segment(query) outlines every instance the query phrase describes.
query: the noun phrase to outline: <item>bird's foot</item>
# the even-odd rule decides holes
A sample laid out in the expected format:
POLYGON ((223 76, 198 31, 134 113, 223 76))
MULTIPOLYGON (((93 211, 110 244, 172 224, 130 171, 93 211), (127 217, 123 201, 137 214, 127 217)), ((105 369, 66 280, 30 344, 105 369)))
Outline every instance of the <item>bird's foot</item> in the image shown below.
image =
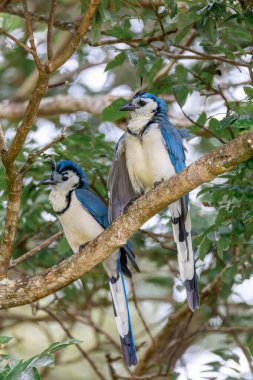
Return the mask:
POLYGON ((163 177, 160 181, 155 181, 154 184, 154 188, 156 188, 165 181, 163 177))
POLYGON ((85 243, 84 243, 79 246, 79 252, 83 250, 84 248, 85 250, 85 247, 91 242, 89 241, 85 243))
POLYGON ((138 196, 130 200, 126 206, 124 207, 123 212, 124 213, 126 213, 131 205, 133 205, 135 201, 140 197, 138 196))

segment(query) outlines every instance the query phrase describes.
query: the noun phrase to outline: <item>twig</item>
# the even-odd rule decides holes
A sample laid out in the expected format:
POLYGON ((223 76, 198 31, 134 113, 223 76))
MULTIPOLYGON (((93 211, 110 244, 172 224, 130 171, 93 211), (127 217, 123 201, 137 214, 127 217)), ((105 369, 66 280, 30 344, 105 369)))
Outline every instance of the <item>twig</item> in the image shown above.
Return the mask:
POLYGON ((136 296, 134 284, 132 278, 131 279, 131 284, 133 296, 133 302, 135 306, 135 307, 140 319, 141 320, 144 327, 144 328, 149 336, 152 343, 154 346, 155 342, 154 339, 148 326, 140 310, 136 296))
MULTIPOLYGON (((166 56, 166 57, 178 60, 184 60, 188 59, 193 60, 216 60, 224 62, 237 67, 240 66, 249 68, 250 66, 248 63, 240 62, 227 59, 225 56, 221 55, 198 54, 198 52, 195 52, 196 55, 191 55, 177 54, 171 53, 164 51, 159 51, 153 47, 153 49, 156 53, 157 55, 166 56)), ((253 52, 248 51, 244 54, 249 54, 253 52)))
POLYGON ((17 39, 17 38, 5 31, 1 28, 0 29, 0 33, 1 33, 13 41, 27 52, 32 54, 33 53, 32 49, 27 46, 17 39))
POLYGON ((37 54, 37 50, 35 44, 33 31, 29 13, 28 10, 27 4, 27 0, 22 0, 22 2, 24 10, 24 14, 25 18, 28 37, 31 47, 32 54, 36 65, 39 70, 42 68, 42 65, 37 54))
MULTIPOLYGON (((85 350, 78 344, 77 343, 76 347, 80 352, 82 355, 89 363, 97 375, 101 380, 106 380, 106 379, 97 367, 93 360, 91 358, 85 350)), ((70 332, 65 326, 61 320, 61 319, 56 316, 52 311, 47 308, 41 308, 41 310, 43 310, 49 314, 54 320, 58 322, 58 323, 66 334, 70 339, 74 339, 73 335, 70 332)))
POLYGON ((53 37, 54 21, 56 9, 57 1, 55 0, 51 0, 51 7, 49 17, 48 25, 47 42, 47 52, 48 60, 52 60, 53 56, 53 45, 52 47, 53 37))
POLYGON ((226 144, 226 141, 225 141, 220 137, 213 132, 207 128, 203 126, 195 121, 189 116, 185 113, 179 101, 178 100, 175 90, 173 89, 175 97, 177 100, 179 106, 184 116, 192 123, 198 127, 206 132, 207 132, 214 137, 219 140, 222 144, 226 144))
POLYGON ((47 247, 55 241, 59 239, 59 238, 63 236, 63 232, 61 231, 58 232, 46 240, 45 241, 29 251, 18 258, 14 260, 11 261, 8 269, 10 270, 11 269, 18 265, 22 262, 32 257, 43 249, 47 247))
POLYGON ((12 0, 4 0, 2 5, 0 7, 0 12, 4 11, 5 9, 11 1, 12 0))
POLYGON ((69 81, 65 80, 66 81, 62 81, 57 83, 50 84, 49 83, 48 88, 54 88, 59 87, 64 85, 68 85, 69 83, 69 81))
POLYGON ((40 155, 53 146, 59 142, 63 141, 66 137, 64 133, 65 132, 65 128, 63 128, 60 135, 57 137, 52 141, 39 150, 33 153, 30 153, 28 157, 27 161, 24 165, 20 170, 20 173, 23 174, 26 172, 31 165, 40 155))

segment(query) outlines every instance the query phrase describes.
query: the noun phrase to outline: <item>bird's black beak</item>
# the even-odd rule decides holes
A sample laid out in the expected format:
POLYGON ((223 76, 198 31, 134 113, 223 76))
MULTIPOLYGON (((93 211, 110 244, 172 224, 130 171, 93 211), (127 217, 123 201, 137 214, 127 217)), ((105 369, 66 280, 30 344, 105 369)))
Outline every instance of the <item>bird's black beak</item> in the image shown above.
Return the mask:
POLYGON ((130 103, 129 103, 127 104, 126 104, 119 108, 120 111, 135 111, 138 107, 130 103))
POLYGON ((37 186, 44 185, 56 185, 57 182, 51 177, 46 179, 45 179, 39 182, 37 186))

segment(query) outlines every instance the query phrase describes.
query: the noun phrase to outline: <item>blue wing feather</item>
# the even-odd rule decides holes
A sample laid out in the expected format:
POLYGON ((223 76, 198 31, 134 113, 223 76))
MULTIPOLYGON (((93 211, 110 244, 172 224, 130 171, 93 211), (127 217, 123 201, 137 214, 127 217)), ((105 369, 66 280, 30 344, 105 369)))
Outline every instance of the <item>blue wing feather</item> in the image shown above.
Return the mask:
POLYGON ((98 196, 94 193, 90 191, 83 188, 82 188, 74 190, 77 197, 80 202, 88 211, 103 228, 107 228, 109 226, 108 215, 108 211, 106 206, 98 196))
MULTIPOLYGON (((184 169, 186 167, 185 162, 185 153, 182 138, 180 132, 172 125, 168 119, 167 118, 166 122, 159 123, 160 129, 166 145, 170 158, 171 161, 175 169, 176 173, 178 173, 184 169)), ((188 201, 189 197, 190 196, 186 195, 183 198, 186 203, 186 207, 188 205, 188 201)))

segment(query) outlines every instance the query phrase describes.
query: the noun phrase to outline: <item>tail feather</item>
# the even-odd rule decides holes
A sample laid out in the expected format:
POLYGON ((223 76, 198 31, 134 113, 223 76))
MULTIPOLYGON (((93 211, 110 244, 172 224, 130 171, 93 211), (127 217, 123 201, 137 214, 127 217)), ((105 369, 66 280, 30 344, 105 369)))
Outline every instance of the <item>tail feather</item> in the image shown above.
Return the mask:
POLYGON ((194 275, 192 279, 190 280, 185 280, 184 283, 186 290, 187 294, 187 298, 190 309, 194 312, 195 310, 199 308, 200 302, 199 298, 198 283, 197 276, 195 266, 195 262, 194 265, 194 275))
POLYGON ((185 286, 187 294, 187 298, 190 309, 194 311, 199 308, 199 299, 198 284, 196 272, 195 267, 194 255, 192 247, 191 230, 191 223, 190 216, 186 208, 186 211, 182 201, 178 201, 173 205, 172 212, 172 227, 173 231, 174 239, 177 245, 178 255, 178 259, 180 274, 185 286), (177 213, 175 218, 175 209, 177 213))
POLYGON ((125 363, 129 366, 135 366, 137 363, 136 351, 135 346, 132 330, 131 322, 126 292, 124 281, 121 268, 120 259, 117 260, 119 270, 117 278, 113 277, 110 278, 109 282, 112 298, 115 317, 117 327, 120 337, 122 351, 125 363))

